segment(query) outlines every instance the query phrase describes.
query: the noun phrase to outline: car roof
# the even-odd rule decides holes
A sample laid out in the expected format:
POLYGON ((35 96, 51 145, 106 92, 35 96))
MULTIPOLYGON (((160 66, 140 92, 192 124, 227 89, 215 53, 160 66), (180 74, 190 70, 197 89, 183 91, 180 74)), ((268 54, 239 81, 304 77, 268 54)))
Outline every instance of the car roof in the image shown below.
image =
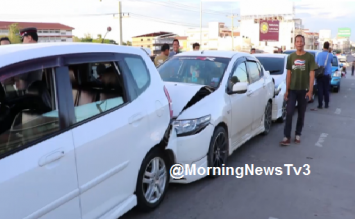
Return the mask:
POLYGON ((219 51, 213 50, 203 50, 199 51, 194 51, 179 53, 176 55, 174 56, 193 56, 212 57, 216 57, 227 58, 231 58, 235 56, 243 56, 247 55, 248 56, 252 56, 248 53, 240 52, 229 51, 225 51, 217 50, 219 51))
POLYGON ((65 42, 61 43, 47 43, 25 44, 15 44, 3 46, 0 46, 0 68, 5 66, 24 61, 29 60, 51 56, 70 54, 81 53, 99 53, 103 52, 114 53, 124 53, 140 55, 142 56, 145 55, 144 51, 139 48, 132 47, 128 46, 121 46, 109 44, 89 43, 78 43, 65 42))
POLYGON ((288 54, 252 54, 256 57, 268 57, 279 58, 283 58, 288 56, 288 54))

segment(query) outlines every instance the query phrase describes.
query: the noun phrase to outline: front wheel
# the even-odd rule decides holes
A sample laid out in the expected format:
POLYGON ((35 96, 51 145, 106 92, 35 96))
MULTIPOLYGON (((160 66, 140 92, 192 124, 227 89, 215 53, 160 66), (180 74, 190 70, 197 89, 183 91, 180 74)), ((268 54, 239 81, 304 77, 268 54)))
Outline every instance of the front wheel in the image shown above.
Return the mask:
POLYGON ((264 129, 265 129, 263 133, 263 135, 267 135, 270 131, 272 122, 272 107, 270 102, 268 102, 265 109, 264 116, 264 129))
POLYGON ((287 110, 287 101, 284 100, 282 108, 282 113, 281 117, 277 120, 278 122, 282 123, 286 120, 287 110))
MULTIPOLYGON (((223 127, 219 126, 215 130, 212 138, 211 141, 207 158, 208 160, 208 167, 217 167, 222 168, 222 164, 226 164, 228 156, 228 146, 229 148, 227 131, 223 127)), ((217 178, 218 176, 218 168, 213 168, 212 168, 209 176, 212 178, 217 178), (213 174, 214 169, 215 169, 216 173, 217 174, 213 174)))
POLYGON ((137 202, 137 207, 142 211, 149 211, 154 209, 159 206, 162 201, 163 200, 167 190, 169 181, 169 177, 167 163, 165 157, 163 153, 159 148, 155 148, 146 156, 141 166, 138 177, 136 189, 137 202))

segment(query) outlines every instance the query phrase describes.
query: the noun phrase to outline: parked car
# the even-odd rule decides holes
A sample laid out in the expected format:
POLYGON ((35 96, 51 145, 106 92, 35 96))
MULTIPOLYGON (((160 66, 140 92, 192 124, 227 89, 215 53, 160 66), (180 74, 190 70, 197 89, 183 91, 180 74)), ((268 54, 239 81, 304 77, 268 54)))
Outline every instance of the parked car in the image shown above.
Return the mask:
POLYGON ((338 58, 337 56, 333 56, 332 65, 332 70, 331 83, 331 87, 330 87, 334 92, 338 92, 340 89, 342 74, 342 72, 343 64, 339 62, 338 58))
POLYGON ((285 101, 284 97, 286 90, 286 81, 287 71, 286 67, 288 54, 253 54, 259 61, 263 66, 266 71, 269 71, 275 82, 275 94, 272 103, 273 103, 272 108, 272 120, 275 121, 284 122, 286 119, 287 112, 286 114, 287 101, 285 101))
MULTIPOLYGON (((270 130, 272 121, 272 101, 274 93, 274 84, 269 72, 265 70, 257 59, 251 55, 246 53, 215 51, 195 51, 178 54, 168 60, 160 66, 158 70, 174 102, 173 109, 173 125, 177 132, 178 149, 176 162, 184 166, 185 164, 196 165, 196 168, 219 167, 226 163, 228 157, 241 145, 253 137, 261 133, 267 134, 270 130)), ((189 175, 179 180, 171 179, 173 183, 189 183, 204 177, 200 175, 189 175)))
POLYGON ((170 97, 154 65, 142 50, 131 47, 85 43, 49 43, 45 44, 13 45, 0 47, 0 103, 0 121, 1 125, 0 136, 0 210, 2 218, 38 218, 42 219, 65 218, 99 218, 116 219, 136 205, 143 210, 154 209, 162 202, 170 181, 168 171, 170 166, 175 162, 176 150, 176 133, 170 124, 173 111, 170 97), (99 80, 94 72, 100 68, 105 68, 99 80))
MULTIPOLYGON (((311 100, 309 100, 309 104, 310 103, 314 102, 315 98, 315 97, 318 93, 318 89, 317 87, 316 80, 315 78, 313 90, 313 95, 311 100)), ((322 53, 322 50, 305 50, 305 51, 311 53, 314 57, 316 61, 316 58, 321 51, 322 53)), ((290 54, 296 52, 296 50, 292 49, 294 50, 286 50, 282 53, 286 54, 290 54)))

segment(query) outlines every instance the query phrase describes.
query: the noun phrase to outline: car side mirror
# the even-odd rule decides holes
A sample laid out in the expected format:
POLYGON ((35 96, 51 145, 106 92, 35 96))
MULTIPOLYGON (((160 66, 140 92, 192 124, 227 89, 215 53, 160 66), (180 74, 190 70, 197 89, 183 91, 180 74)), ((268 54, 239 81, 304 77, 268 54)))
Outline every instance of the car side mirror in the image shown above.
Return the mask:
POLYGON ((247 90, 248 86, 248 82, 239 82, 233 85, 233 93, 245 93, 247 90))
POLYGON ((343 64, 340 64, 340 67, 343 67, 343 64))

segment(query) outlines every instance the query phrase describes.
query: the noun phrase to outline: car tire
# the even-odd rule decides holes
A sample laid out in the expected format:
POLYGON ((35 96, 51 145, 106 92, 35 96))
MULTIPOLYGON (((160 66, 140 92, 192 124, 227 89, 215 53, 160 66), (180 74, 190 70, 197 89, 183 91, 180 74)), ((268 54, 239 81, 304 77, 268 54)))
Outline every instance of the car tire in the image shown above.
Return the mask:
POLYGON ((336 87, 338 88, 334 88, 334 92, 337 93, 339 92, 340 87, 336 87))
POLYGON ((278 118, 277 122, 282 123, 286 120, 287 112, 287 101, 284 100, 283 102, 282 109, 282 114, 280 118, 278 118))
POLYGON ((139 173, 136 188, 137 204, 137 208, 141 211, 149 211, 153 210, 159 206, 163 200, 165 196, 166 192, 168 188, 170 177, 166 159, 163 152, 158 147, 149 152, 143 161, 139 173), (152 191, 150 198, 145 196, 149 196, 149 191, 152 191), (154 168, 158 168, 155 171, 154 168), (150 174, 146 174, 147 171, 150 174))
POLYGON ((264 120, 263 118, 264 123, 264 127, 265 129, 263 133, 261 134, 266 135, 270 132, 270 131, 272 123, 272 106, 270 102, 268 102, 265 108, 264 115, 264 120))
MULTIPOLYGON (((226 164, 229 154, 229 143, 228 136, 227 132, 224 127, 220 126, 217 126, 215 130, 211 139, 210 145, 207 157, 207 161, 208 167, 222 167, 222 164, 226 164)), ((218 176, 218 171, 216 170, 217 174, 213 174, 213 169, 212 169, 209 175, 210 178, 217 178, 218 176)))

